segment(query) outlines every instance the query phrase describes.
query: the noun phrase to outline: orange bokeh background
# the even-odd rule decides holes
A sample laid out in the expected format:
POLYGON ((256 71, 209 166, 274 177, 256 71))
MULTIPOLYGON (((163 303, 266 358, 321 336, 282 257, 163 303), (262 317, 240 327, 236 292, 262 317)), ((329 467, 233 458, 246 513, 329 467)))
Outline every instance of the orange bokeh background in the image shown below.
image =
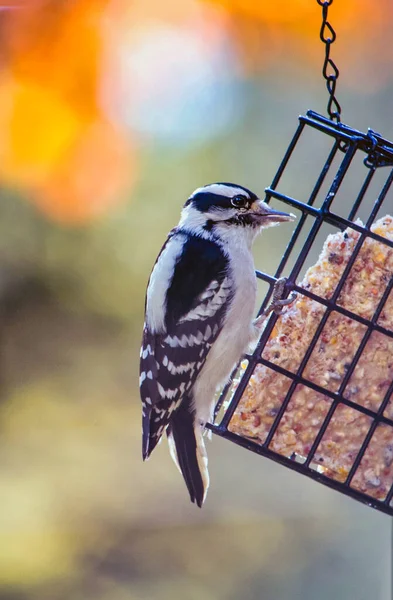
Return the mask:
MULTIPOLYGON (((117 31, 121 30, 131 41, 154 24, 169 23, 176 28, 192 23, 199 28, 207 44, 213 44, 225 31, 238 55, 243 78, 260 73, 287 54, 297 55, 300 63, 321 64, 323 53, 318 38, 322 8, 310 0, 294 0, 290 3, 247 0, 214 0, 206 2, 172 0, 165 2, 154 0, 131 2, 123 0, 13 0, 0 3, 2 52, 0 79, 0 178, 3 184, 21 190, 49 217, 66 224, 80 224, 100 215, 121 201, 138 180, 138 134, 110 121, 100 102, 100 91, 104 81, 107 86, 114 85, 114 96, 118 91, 118 73, 110 72, 111 55, 117 51, 117 31)), ((335 0, 330 9, 332 22, 339 33, 340 65, 347 74, 347 85, 365 85, 361 78, 351 76, 351 71, 367 52, 373 59, 372 86, 383 85, 391 79, 393 52, 386 48, 389 20, 393 13, 392 4, 386 0, 376 3, 369 0, 335 0), (357 45, 349 44, 352 35, 357 35, 357 45)), ((133 82, 127 81, 131 91, 133 82)))
MULTIPOLYGON (((0 0, 0 499, 0 600, 375 600, 391 598, 391 533, 384 515, 214 435, 208 446, 211 485, 203 511, 193 506, 164 441, 147 463, 141 457, 139 361, 147 280, 167 234, 178 222, 181 207, 194 189, 215 181, 233 181, 261 195, 273 179, 302 116, 309 108, 325 115, 328 93, 321 73, 325 50, 319 38, 322 8, 313 0, 0 0)), ((331 54, 340 70, 337 91, 344 123, 363 132, 369 127, 392 140, 393 49, 390 44, 393 0, 333 0, 328 16, 338 35, 331 54)), ((307 203, 322 172, 324 181, 313 205, 318 208, 347 156, 338 151, 328 172, 322 171, 335 139, 306 126, 277 185, 278 192, 307 203)), ((321 224, 308 214, 282 274, 286 276, 307 255, 299 281, 308 267, 316 262, 327 236, 338 231, 331 221, 321 224)), ((298 221, 265 231, 252 246, 256 269, 273 277, 300 218, 300 211, 292 205, 298 221)), ((347 216, 369 172, 357 152, 333 201, 332 211, 347 216)), ((391 171, 377 168, 356 215, 365 222, 391 171)), ((258 278, 258 307, 269 290, 268 282, 258 278)), ((381 210, 391 213, 393 202, 391 191, 381 210)), ((286 211, 289 205, 272 197, 274 208, 286 211)))

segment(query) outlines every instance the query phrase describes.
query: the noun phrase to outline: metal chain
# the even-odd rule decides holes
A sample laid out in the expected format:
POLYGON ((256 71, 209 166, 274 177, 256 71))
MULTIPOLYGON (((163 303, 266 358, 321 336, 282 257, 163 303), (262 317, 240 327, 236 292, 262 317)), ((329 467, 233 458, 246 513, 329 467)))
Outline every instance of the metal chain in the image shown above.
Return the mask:
POLYGON ((330 119, 339 123, 341 119, 341 107, 335 95, 336 92, 337 80, 339 76, 339 71, 335 63, 330 57, 330 49, 336 38, 336 34, 332 26, 328 21, 328 7, 332 4, 333 0, 317 0, 317 2, 322 8, 322 23, 320 31, 320 39, 325 45, 325 58, 322 71, 323 76, 326 81, 326 85, 329 95, 329 100, 327 106, 327 111, 330 119))

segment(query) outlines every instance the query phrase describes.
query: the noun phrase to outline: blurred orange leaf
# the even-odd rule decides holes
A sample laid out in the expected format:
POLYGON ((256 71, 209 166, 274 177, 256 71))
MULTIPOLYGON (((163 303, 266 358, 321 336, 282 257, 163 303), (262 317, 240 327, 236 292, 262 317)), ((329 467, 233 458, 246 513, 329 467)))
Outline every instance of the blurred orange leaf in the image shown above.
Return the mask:
POLYGON ((17 82, 9 79, 0 85, 0 120, 2 135, 0 139, 0 173, 3 180, 10 183, 17 182, 19 186, 40 184, 50 173, 53 168, 60 160, 74 139, 80 124, 78 116, 56 92, 32 82, 17 82))
POLYGON ((122 190, 129 181, 128 173, 135 161, 128 159, 128 147, 122 135, 107 123, 98 101, 103 65, 103 40, 101 28, 102 11, 110 0, 81 0, 77 2, 47 0, 42 2, 24 3, 19 10, 7 11, 4 41, 7 59, 0 82, 0 124, 2 132, 0 143, 0 177, 8 183, 31 192, 32 201, 51 218, 67 223, 81 223, 102 213, 120 199, 122 190))
POLYGON ((78 138, 48 179, 37 191, 34 202, 50 217, 65 224, 81 224, 101 215, 110 208, 118 203, 121 197, 121 191, 128 185, 132 184, 135 177, 136 167, 135 155, 131 154, 129 145, 113 127, 105 122, 97 121, 86 126, 81 132, 78 138))

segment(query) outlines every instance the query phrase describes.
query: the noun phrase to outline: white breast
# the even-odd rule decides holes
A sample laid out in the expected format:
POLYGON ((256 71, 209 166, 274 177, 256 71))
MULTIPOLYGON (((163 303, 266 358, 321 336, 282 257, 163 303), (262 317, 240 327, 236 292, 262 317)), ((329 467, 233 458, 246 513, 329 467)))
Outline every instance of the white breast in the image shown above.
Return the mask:
POLYGON ((194 403, 198 419, 203 423, 211 419, 213 409, 214 397, 217 387, 225 383, 234 367, 245 351, 250 341, 250 327, 254 313, 256 297, 256 281, 254 263, 250 250, 251 240, 245 237, 236 237, 235 243, 229 243, 227 249, 230 262, 230 275, 235 293, 225 319, 223 328, 216 341, 209 352, 206 362, 194 386, 194 403))

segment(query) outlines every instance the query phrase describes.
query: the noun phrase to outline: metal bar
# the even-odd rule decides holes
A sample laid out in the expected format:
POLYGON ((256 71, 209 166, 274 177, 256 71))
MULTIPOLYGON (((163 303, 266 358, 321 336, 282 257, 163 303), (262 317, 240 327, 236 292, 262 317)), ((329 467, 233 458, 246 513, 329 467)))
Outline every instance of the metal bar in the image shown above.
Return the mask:
POLYGON ((295 208, 298 208, 303 214, 306 213, 318 218, 321 214, 321 210, 309 205, 304 203, 289 196, 281 193, 269 187, 264 190, 265 191, 267 199, 269 199, 272 197, 281 201, 295 208))
MULTIPOLYGON (((277 186, 286 167, 305 125, 299 119, 299 124, 278 169, 271 185, 272 189, 277 186)), ((229 391, 234 376, 238 368, 237 364, 232 372, 228 382, 222 391, 215 407, 215 416, 216 416, 222 405, 229 391)), ((271 288, 264 301, 265 306, 261 307, 258 315, 262 312, 269 301, 272 293, 272 288, 271 288)), ((256 273, 257 277, 264 279, 264 277, 260 274, 256 273)), ((268 279, 264 280, 268 282, 268 279)), ((269 282, 272 283, 273 280, 269 282)))
POLYGON ((326 222, 328 222, 338 227, 343 230, 347 228, 350 228, 360 233, 365 233, 367 237, 369 237, 386 245, 393 248, 393 241, 383 237, 375 233, 370 230, 366 230, 365 227, 359 225, 355 222, 348 221, 348 220, 336 214, 329 212, 325 217, 326 222))
POLYGON ((348 218, 351 222, 354 219, 363 199, 366 192, 376 171, 376 167, 372 167, 374 168, 370 168, 368 172, 362 187, 352 208, 349 214, 348 218))
MULTIPOLYGON (((317 384, 301 375, 298 375, 268 360, 261 357, 258 361, 258 364, 261 364, 275 371, 292 380, 296 385, 300 384, 306 386, 336 402, 344 404, 373 419, 377 417, 378 413, 370 409, 339 395, 338 392, 334 392, 317 384)), ((381 415, 380 422, 393 427, 393 420, 381 415)))
POLYGON ((296 145, 300 136, 303 131, 304 127, 304 123, 299 120, 299 123, 295 133, 282 160, 275 176, 271 185, 272 189, 276 188, 286 167, 296 145))
POLYGON ((239 367, 239 362, 234 369, 232 371, 229 379, 227 383, 222 390, 215 406, 214 411, 214 420, 215 422, 217 416, 230 389, 232 385, 234 377, 239 367))
MULTIPOLYGON (((376 155, 386 159, 382 166, 393 166, 393 144, 378 134, 369 129, 367 134, 351 128, 340 123, 336 124, 312 111, 308 111, 306 116, 300 116, 298 120, 330 136, 343 141, 357 141, 359 149, 363 152, 368 154, 375 150, 376 155)), ((378 162, 375 166, 379 167, 378 162)))
MULTIPOLYGON (((293 207, 298 209, 304 213, 307 213, 315 217, 320 216, 320 210, 309 206, 289 196, 267 188, 267 194, 293 207)), ((361 233, 366 231, 364 227, 330 211, 324 215, 324 221, 337 227, 342 230, 350 228, 361 233)), ((385 244, 393 248, 393 241, 376 234, 370 230, 366 232, 368 237, 385 244)))
MULTIPOLYGON (((378 425, 382 423, 386 425, 386 423, 383 417, 383 414, 389 402, 391 396, 393 392, 393 381, 392 381, 377 412, 376 417, 372 423, 361 446, 345 482, 349 486, 358 468, 366 450, 371 439, 378 425)), ((393 428, 392 433, 393 435, 393 428)))
POLYGON ((367 134, 346 125, 342 123, 336 124, 324 116, 314 111, 310 110, 306 112, 306 117, 301 116, 298 118, 312 127, 316 127, 316 122, 327 129, 319 129, 325 133, 329 132, 336 137, 340 139, 343 134, 349 135, 351 138, 354 136, 361 139, 368 144, 368 148, 360 148, 365 151, 371 151, 373 148, 373 144, 372 137, 377 141, 378 151, 382 151, 391 161, 393 158, 393 143, 381 136, 380 134, 369 129, 367 134))
MULTIPOLYGON (((366 326, 367 328, 371 326, 373 331, 376 331, 385 335, 388 337, 393 338, 393 331, 386 328, 349 310, 338 304, 337 304, 330 299, 326 299, 315 294, 309 290, 304 288, 299 285, 290 283, 290 289, 309 298, 322 305, 329 308, 366 326)), ((257 278, 261 279, 271 284, 276 284, 277 278, 260 271, 256 271, 257 278)))
POLYGON ((239 384, 234 395, 231 400, 220 423, 220 427, 221 427, 227 430, 229 424, 236 409, 242 395, 248 383, 254 369, 255 365, 255 360, 253 356, 248 364, 244 373, 240 380, 239 384))
POLYGON ((337 312, 354 320, 368 327, 371 325, 373 330, 377 331, 393 339, 393 331, 387 329, 377 323, 374 324, 369 320, 357 314, 352 312, 331 300, 327 300, 323 298, 318 296, 309 290, 293 284, 292 289, 313 300, 325 306, 333 311, 337 312))
POLYGON ((377 199, 371 212, 366 224, 367 231, 371 226, 376 217, 383 202, 392 184, 393 180, 393 168, 389 174, 380 194, 377 199))
MULTIPOLYGON (((291 278, 296 279, 304 263, 323 221, 323 214, 328 209, 336 194, 355 154, 356 150, 356 146, 352 144, 347 151, 327 194, 323 208, 324 210, 315 221, 296 262, 291 273, 291 278)), ((330 314, 330 310, 328 307, 322 318, 301 362, 297 371, 297 375, 301 375, 313 351, 322 330, 330 314)), ((270 443, 277 429, 296 386, 296 382, 293 381, 290 386, 279 410, 275 418, 264 444, 266 448, 270 443)), ((333 300, 337 299, 339 292, 340 281, 333 296, 333 300)))
MULTIPOLYGON (((207 424, 207 427, 216 434, 248 450, 265 457, 302 474, 330 488, 343 493, 344 484, 329 477, 311 468, 305 468, 304 464, 298 463, 285 456, 279 454, 266 447, 259 445, 247 438, 239 436, 216 425, 207 424)), ((348 486, 345 489, 345 494, 362 503, 377 509, 382 512, 387 514, 393 516, 393 508, 386 504, 355 489, 348 486)))
POLYGON ((393 496, 393 483, 385 499, 385 504, 389 506, 392 500, 393 496))
POLYGON ((261 271, 257 270, 255 272, 257 278, 260 279, 261 279, 270 284, 274 284, 277 280, 277 278, 261 271))
POLYGON ((351 143, 355 141, 360 144, 360 143, 364 143, 367 139, 365 135, 359 132, 359 135, 350 133, 345 130, 345 128, 335 127, 333 123, 329 120, 330 126, 326 125, 320 122, 310 118, 306 116, 300 116, 299 118, 301 122, 312 126, 313 128, 318 130, 337 139, 350 142, 351 143))
MULTIPOLYGON (((365 333, 339 388, 338 394, 343 394, 346 386, 350 379, 354 371, 362 353, 372 333, 376 329, 372 326, 376 325, 380 315, 389 295, 393 285, 393 277, 392 277, 384 292, 365 333)), ((377 200, 374 205, 366 224, 366 228, 369 229, 385 197, 393 179, 393 170, 392 170, 377 200)), ((359 245, 361 246, 364 241, 364 232, 360 237, 354 250, 354 252, 344 272, 340 281, 345 280, 350 271, 348 267, 352 268, 353 265, 360 251, 359 245)), ((333 301, 337 300, 333 294, 333 301)))
MULTIPOLYGON (((341 399, 339 396, 333 402, 324 420, 312 445, 305 464, 308 466, 312 460, 315 453, 329 425, 330 421, 337 406, 341 399)), ((357 242, 352 255, 347 264, 332 297, 332 302, 335 304, 341 292, 350 271, 359 253, 364 240, 361 235, 357 242)), ((327 309, 315 333, 308 350, 311 348, 310 356, 315 347, 319 337, 332 311, 331 309, 327 309)))
MULTIPOLYGON (((307 218, 307 214, 302 209, 302 214, 298 224, 295 229, 278 267, 275 273, 275 277, 280 277, 286 265, 292 251, 295 245, 307 218)), ((320 190, 337 152, 338 148, 337 140, 333 146, 324 165, 307 202, 307 205, 312 207, 320 190)), ((275 191, 272 185, 270 190, 275 191)))
MULTIPOLYGON (((348 369, 339 387, 338 394, 343 394, 346 387, 357 365, 359 359, 371 335, 376 330, 371 326, 376 324, 393 287, 393 276, 386 287, 383 295, 371 320, 370 325, 366 331, 348 369)), ((392 334, 389 337, 393 338, 393 332, 389 332, 392 334)))

